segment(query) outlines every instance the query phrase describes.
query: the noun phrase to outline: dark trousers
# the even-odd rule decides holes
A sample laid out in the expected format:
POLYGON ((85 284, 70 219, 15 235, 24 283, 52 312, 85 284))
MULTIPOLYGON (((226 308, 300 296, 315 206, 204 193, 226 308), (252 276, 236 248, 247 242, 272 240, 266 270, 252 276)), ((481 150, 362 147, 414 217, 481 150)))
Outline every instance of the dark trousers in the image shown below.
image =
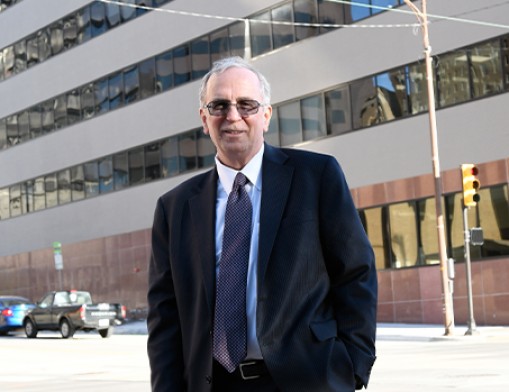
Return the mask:
POLYGON ((214 360, 213 367, 213 380, 212 384, 213 388, 213 392, 281 392, 268 372, 262 375, 258 378, 246 380, 243 379, 239 370, 238 369, 234 372, 230 373, 224 369, 225 368, 214 360))

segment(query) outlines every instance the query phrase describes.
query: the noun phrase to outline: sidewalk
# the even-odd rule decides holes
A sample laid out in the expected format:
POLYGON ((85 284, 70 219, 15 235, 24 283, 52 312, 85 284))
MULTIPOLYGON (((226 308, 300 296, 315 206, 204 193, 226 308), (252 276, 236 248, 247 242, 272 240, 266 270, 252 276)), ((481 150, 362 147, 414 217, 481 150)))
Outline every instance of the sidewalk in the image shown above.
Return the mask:
MULTIPOLYGON (((377 326, 377 341, 396 341, 400 340, 407 341, 423 341, 446 340, 464 340, 483 339, 487 337, 502 336, 509 337, 509 326, 479 326, 476 328, 477 334, 465 336, 465 332, 469 329, 464 325, 455 325, 453 336, 444 336, 445 331, 445 327, 441 325, 431 324, 415 324, 379 323, 377 326)), ((147 327, 145 319, 144 320, 130 321, 122 325, 115 328, 115 334, 126 335, 140 335, 147 334, 147 327)))

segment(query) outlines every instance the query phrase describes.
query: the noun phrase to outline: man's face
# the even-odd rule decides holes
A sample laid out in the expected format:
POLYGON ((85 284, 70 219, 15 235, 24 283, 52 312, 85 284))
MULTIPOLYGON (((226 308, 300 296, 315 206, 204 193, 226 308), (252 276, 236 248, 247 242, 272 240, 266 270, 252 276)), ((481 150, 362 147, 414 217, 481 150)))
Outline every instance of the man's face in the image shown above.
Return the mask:
MULTIPOLYGON (((272 109, 270 105, 260 106, 257 113, 244 117, 240 115, 234 105, 230 105, 229 109, 224 116, 214 116, 210 114, 207 108, 200 108, 200 114, 205 134, 209 134, 217 150, 218 158, 223 164, 236 169, 240 169, 247 164, 252 157, 258 152, 264 142, 263 133, 268 130, 272 109)), ((204 105, 217 100, 226 100, 234 103, 243 100, 255 100, 263 104, 263 98, 260 83, 255 74, 244 68, 233 67, 219 74, 215 74, 210 77, 205 94, 204 105)))

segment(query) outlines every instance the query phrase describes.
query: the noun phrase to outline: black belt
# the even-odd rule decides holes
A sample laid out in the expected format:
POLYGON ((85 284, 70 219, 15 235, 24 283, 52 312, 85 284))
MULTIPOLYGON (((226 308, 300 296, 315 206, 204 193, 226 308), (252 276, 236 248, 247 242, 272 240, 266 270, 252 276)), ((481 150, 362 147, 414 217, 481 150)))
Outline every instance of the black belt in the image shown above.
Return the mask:
POLYGON ((268 370, 266 366, 264 361, 260 360, 249 360, 239 364, 238 368, 235 370, 234 374, 238 374, 242 380, 251 380, 256 379, 268 374, 268 370))

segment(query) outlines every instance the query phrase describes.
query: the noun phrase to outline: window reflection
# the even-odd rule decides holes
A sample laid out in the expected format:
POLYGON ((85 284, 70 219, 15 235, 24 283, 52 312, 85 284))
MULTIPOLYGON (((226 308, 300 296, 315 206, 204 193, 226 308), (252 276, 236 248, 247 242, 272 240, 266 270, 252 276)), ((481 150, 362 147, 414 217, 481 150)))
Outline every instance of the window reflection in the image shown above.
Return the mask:
POLYGON ((470 98, 470 90, 469 73, 466 52, 462 50, 459 50, 454 53, 443 55, 439 58, 437 73, 438 100, 441 107, 455 104, 463 102, 470 98))
POLYGON ((440 264, 440 258, 437 237, 437 228, 436 215, 435 198, 429 198, 424 200, 420 200, 417 202, 418 214, 418 235, 417 239, 418 243, 418 258, 417 263, 421 265, 427 264, 440 264))
POLYGON ((345 5, 345 14, 347 23, 352 23, 370 17, 370 11, 369 7, 370 3, 370 0, 356 0, 354 5, 345 5))
POLYGON ((210 47, 211 63, 212 63, 224 57, 228 57, 230 52, 229 47, 229 43, 228 30, 229 29, 225 28, 210 34, 210 47))
POLYGON ((69 125, 73 124, 81 120, 81 114, 82 110, 81 105, 81 92, 78 88, 66 94, 66 98, 67 102, 66 106, 67 114, 67 118, 69 125))
POLYGON ((411 109, 411 114, 417 114, 428 110, 428 98, 427 89, 426 68, 424 63, 417 63, 408 67, 409 69, 408 79, 410 99, 411 109))
POLYGON ((54 129, 55 124, 54 117, 54 104, 52 100, 50 100, 41 104, 42 126, 42 133, 46 134, 52 132, 54 129))
POLYGON ((140 95, 141 99, 144 99, 154 95, 155 91, 155 58, 149 58, 139 64, 139 83, 140 95))
MULTIPOLYGON (((318 0, 318 23, 324 25, 341 25, 345 24, 344 8, 342 3, 338 3, 332 2, 328 0, 318 0)), ((331 30, 335 28, 320 27, 320 33, 324 33, 331 30)))
POLYGON ((146 181, 150 181, 158 179, 161 177, 161 161, 159 143, 152 143, 144 147, 145 153, 145 159, 144 163, 145 171, 145 177, 146 181))
POLYGON ((268 131, 264 134, 264 138, 267 143, 274 146, 281 146, 280 141, 279 136, 280 138, 279 119, 278 112, 277 108, 274 107, 272 112, 272 116, 270 122, 268 131))
POLYGON ((198 167, 202 168, 203 167, 208 167, 214 165, 215 161, 216 150, 209 136, 200 131, 197 131, 197 147, 198 163, 198 167))
POLYGON ((165 91, 173 87, 173 56, 172 51, 168 51, 160 55, 156 56, 156 91, 160 92, 165 91))
POLYGON ((122 152, 114 155, 113 158, 113 165, 114 187, 115 190, 120 190, 125 188, 129 186, 129 176, 128 165, 127 152, 122 152))
POLYGON ((136 148, 128 151, 128 156, 129 178, 129 185, 131 186, 140 184, 144 182, 144 150, 141 146, 141 148, 136 148))
MULTIPOLYGON (((296 23, 309 24, 317 24, 317 12, 315 0, 294 0, 294 15, 296 23)), ((295 25, 295 36, 297 41, 309 38, 318 35, 319 31, 319 28, 314 26, 303 26, 295 25)))
POLYGON ((178 136, 179 154, 179 168, 182 173, 197 168, 196 158, 197 154, 196 151, 196 136, 195 132, 185 132, 187 133, 178 136))
POLYGON ((190 52, 189 45, 183 45, 173 50, 174 72, 174 81, 176 87, 187 82, 191 79, 191 75, 190 52))
POLYGON ((27 69, 27 57, 26 42, 25 40, 21 40, 14 45, 14 54, 15 58, 14 69, 14 73, 19 73, 27 69))
POLYGON ((82 114, 82 118, 87 119, 93 117, 95 113, 94 87, 93 83, 82 87, 80 93, 81 108, 82 114))
POLYGON ((111 110, 116 109, 124 105, 124 91, 122 73, 119 72, 109 77, 108 82, 108 89, 109 106, 111 110))
POLYGON ((394 204, 389 206, 390 232, 390 252, 393 257, 392 266, 395 268, 407 267, 416 265, 418 258, 417 233, 416 216, 416 205, 414 201, 394 204))
POLYGON ((209 56, 210 50, 209 45, 208 36, 204 36, 192 42, 191 46, 192 56, 192 79, 196 79, 200 78, 206 74, 210 68, 210 60, 209 56))
POLYGON ((125 103, 128 104, 137 101, 139 97, 139 82, 138 67, 135 65, 128 68, 123 71, 124 86, 125 92, 125 103))
POLYGON ((109 111, 109 96, 108 79, 103 79, 94 83, 94 95, 95 109, 95 113, 100 114, 109 111))
POLYGON ((99 190, 100 194, 107 193, 113 191, 113 160, 111 156, 106 157, 98 160, 99 170, 99 190))
POLYGON ((326 136, 326 129, 324 115, 323 99, 321 95, 317 95, 300 100, 301 108, 303 139, 304 141, 318 138, 326 136))
POLYGON ((10 202, 10 215, 11 217, 15 217, 21 215, 22 211, 21 210, 21 190, 20 185, 14 185, 9 188, 10 202))
POLYGON ((121 7, 117 4, 110 3, 106 4, 106 14, 107 28, 109 29, 113 28, 117 26, 121 23, 120 8, 121 7))
POLYGON ((23 142, 28 140, 30 138, 29 127, 29 116, 27 111, 23 111, 22 113, 18 114, 17 118, 18 126, 18 134, 19 142, 23 142))
POLYGON ((64 48, 64 46, 63 21, 58 22, 53 24, 49 29, 50 33, 50 38, 51 54, 56 55, 62 52, 64 48))
POLYGON ((281 144, 284 146, 293 145, 302 142, 301 120, 300 115, 300 106, 299 102, 292 102, 278 107, 279 127, 281 140, 281 144))
POLYGON ((34 200, 34 209, 35 211, 43 209, 47 208, 46 207, 45 182, 44 177, 39 177, 34 180, 33 196, 34 200))
POLYGON ((380 116, 375 80, 374 78, 366 78, 352 83, 351 88, 352 109, 353 115, 353 123, 354 129, 357 129, 373 125, 379 123, 380 116))
POLYGON ((46 198, 46 208, 54 207, 58 205, 57 181, 57 178, 55 173, 43 177, 45 182, 44 187, 46 198))
POLYGON ((34 211, 34 183, 33 179, 21 184, 21 206, 22 214, 26 214, 26 213, 34 211))
POLYGON ((179 164, 178 141, 178 137, 172 137, 166 139, 162 141, 161 146, 161 157, 162 173, 163 177, 170 177, 179 174, 179 164))
POLYGON ((84 172, 83 165, 78 165, 71 168, 71 190, 72 200, 75 201, 83 199, 85 196, 85 177, 84 172))
POLYGON ((250 31, 251 45, 252 57, 257 56, 268 52, 272 50, 272 45, 271 38, 272 34, 271 30, 271 24, 270 11, 268 11, 253 17, 250 22, 250 31))
POLYGON ((55 129, 59 129, 67 126, 67 95, 62 95, 54 98, 54 113, 55 129))
POLYGON ((83 164, 84 180, 85 197, 91 197, 99 195, 99 175, 98 164, 95 160, 94 162, 90 162, 83 164))
POLYGON ((408 114, 408 102, 406 78, 404 68, 380 74, 376 76, 378 98, 378 102, 381 119, 387 121, 402 117, 408 114))
POLYGON ((335 135, 350 131, 352 129, 350 112, 350 100, 348 91, 348 87, 333 90, 325 93, 326 117, 328 134, 335 135))
POLYGON ((9 188, 0 188, 0 220, 6 219, 10 217, 10 205, 9 188))
POLYGON ((4 149, 8 147, 7 137, 7 133, 6 120, 4 119, 0 119, 0 150, 4 149))
POLYGON ((72 199, 71 194, 71 174, 69 168, 61 171, 57 173, 58 191, 58 200, 59 204, 63 204, 71 202, 72 199))
POLYGON ((90 12, 91 30, 92 38, 102 34, 106 31, 107 27, 106 22, 106 17, 105 4, 101 2, 94 1, 90 6, 90 12))
POLYGON ((78 44, 78 17, 74 14, 67 17, 63 19, 63 40, 64 48, 67 49, 74 47, 78 44))
POLYGON ((486 96, 503 91, 503 82, 500 46, 498 40, 481 45, 475 46, 469 51, 471 67, 470 67, 472 78, 473 96, 476 98, 486 96))
POLYGON ((232 56, 236 56, 245 57, 245 49, 246 45, 245 38, 245 26, 244 22, 239 22, 229 26, 228 31, 229 29, 229 45, 232 56))
POLYGON ((294 36, 293 27, 291 24, 293 21, 292 11, 292 7, 290 3, 288 3, 276 8, 271 11, 272 15, 273 24, 272 28, 273 36, 273 48, 276 49, 294 42, 294 36), (279 24, 276 22, 287 22, 285 23, 279 24))

